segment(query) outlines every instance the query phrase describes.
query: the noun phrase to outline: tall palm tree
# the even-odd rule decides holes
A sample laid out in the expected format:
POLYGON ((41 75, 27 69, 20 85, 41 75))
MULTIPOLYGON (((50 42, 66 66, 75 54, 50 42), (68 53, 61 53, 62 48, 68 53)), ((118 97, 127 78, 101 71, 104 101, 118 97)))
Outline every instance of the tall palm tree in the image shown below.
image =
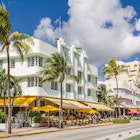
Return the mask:
POLYGON ((22 61, 24 60, 24 54, 26 54, 30 52, 30 46, 23 40, 30 41, 28 42, 33 43, 33 41, 30 36, 29 36, 26 34, 15 32, 11 33, 11 30, 12 28, 10 23, 9 14, 4 5, 3 3, 0 7, 0 34, 1 50, 0 50, 2 53, 5 49, 6 50, 7 58, 7 69, 8 85, 8 89, 7 87, 8 93, 8 133, 11 133, 11 103, 10 86, 10 58, 9 51, 10 47, 14 47, 14 49, 18 52, 21 57, 22 61))
MULTIPOLYGON (((115 78, 116 84, 117 95, 116 96, 117 100, 119 98, 118 95, 118 75, 127 70, 125 68, 127 67, 118 65, 116 60, 114 59, 110 59, 108 62, 108 64, 102 68, 102 70, 103 74, 107 74, 107 77, 110 78, 115 78)), ((117 105, 119 114, 119 118, 121 115, 120 108, 120 104, 118 103, 117 105)))
MULTIPOLYGON (((61 101, 60 106, 60 123, 59 127, 62 128, 63 128, 63 111, 62 113, 63 104, 62 100, 63 96, 63 83, 65 79, 66 75, 66 71, 68 67, 67 64, 66 60, 65 59, 62 54, 57 53, 53 53, 50 57, 48 57, 45 61, 44 69, 41 72, 43 79, 39 82, 42 83, 52 81, 58 80, 57 81, 59 82, 60 86, 60 97, 61 101)), ((79 79, 77 76, 73 75, 69 75, 69 77, 77 81, 78 83, 79 79)))
POLYGON ((100 84, 99 87, 100 92, 98 93, 100 93, 98 97, 98 101, 102 103, 107 105, 107 96, 106 85, 102 84, 100 84))

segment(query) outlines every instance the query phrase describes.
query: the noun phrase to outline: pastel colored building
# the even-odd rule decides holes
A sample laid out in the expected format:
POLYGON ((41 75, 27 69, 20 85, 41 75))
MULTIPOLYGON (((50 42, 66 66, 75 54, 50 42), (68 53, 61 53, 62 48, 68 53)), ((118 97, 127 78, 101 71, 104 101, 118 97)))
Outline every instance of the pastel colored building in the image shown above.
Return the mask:
MULTIPOLYGON (((122 104, 122 108, 139 108, 140 106, 140 89, 136 87, 133 83, 130 83, 122 81, 118 81, 118 94, 121 98, 122 96, 123 101, 122 104)), ((111 80, 107 80, 103 82, 102 83, 106 85, 107 93, 108 97, 109 96, 117 94, 116 83, 116 82, 111 80)))
MULTIPOLYGON (((43 68, 44 63, 44 59, 48 57, 53 53, 58 52, 62 53, 65 57, 68 64, 67 74, 74 74, 78 76, 81 82, 77 83, 66 76, 66 78, 63 85, 63 98, 69 99, 82 100, 94 102, 98 102, 98 96, 97 92, 98 92, 97 84, 98 72, 97 67, 88 63, 88 57, 85 51, 77 49, 78 48, 74 45, 70 46, 69 48, 62 38, 57 39, 57 47, 51 45, 45 42, 35 38, 33 38, 34 42, 35 43, 31 46, 32 50, 31 53, 26 56, 25 57, 23 63, 21 60, 19 56, 15 50, 13 49, 10 50, 10 56, 11 60, 10 71, 11 75, 12 75, 23 78, 21 83, 22 91, 23 96, 43 96, 56 97, 60 97, 60 90, 59 85, 57 81, 53 82, 47 82, 40 85, 38 83, 42 78, 40 74, 40 72, 43 68)), ((6 69, 7 71, 7 61, 6 54, 4 51, 0 56, 0 67, 6 69)))
MULTIPOLYGON (((123 99, 123 104, 122 108, 140 108, 140 89, 136 86, 140 84, 140 75, 139 77, 140 69, 140 65, 139 61, 125 62, 121 61, 117 61, 117 64, 120 66, 125 66, 125 71, 120 74, 117 76, 118 80, 118 93, 123 99)), ((108 78, 107 75, 105 76, 107 79, 106 79, 103 83, 106 85, 107 91, 107 95, 110 96, 116 94, 117 94, 116 83, 115 78, 113 77, 108 78)))

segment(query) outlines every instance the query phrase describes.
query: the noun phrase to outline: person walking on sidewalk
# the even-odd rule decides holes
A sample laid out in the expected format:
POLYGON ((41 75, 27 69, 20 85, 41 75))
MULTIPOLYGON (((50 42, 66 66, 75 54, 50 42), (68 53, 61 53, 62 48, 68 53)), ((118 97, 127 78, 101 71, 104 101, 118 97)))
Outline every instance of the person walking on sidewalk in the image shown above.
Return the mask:
POLYGON ((97 121, 97 117, 94 113, 92 117, 93 121, 93 124, 96 124, 97 121))

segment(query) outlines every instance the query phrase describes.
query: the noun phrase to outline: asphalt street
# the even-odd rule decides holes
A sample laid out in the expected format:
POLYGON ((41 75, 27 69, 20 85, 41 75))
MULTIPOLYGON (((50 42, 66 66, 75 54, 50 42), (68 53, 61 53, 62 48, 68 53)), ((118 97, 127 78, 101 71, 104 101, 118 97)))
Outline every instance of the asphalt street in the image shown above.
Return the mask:
MULTIPOLYGON (((140 128, 140 121, 136 121, 130 124, 127 124, 103 126, 98 127, 86 128, 72 130, 68 130, 56 132, 46 133, 34 135, 24 136, 17 137, 13 137, 2 139, 0 140, 97 140, 101 139, 108 140, 113 140, 113 139, 109 139, 109 137, 116 134, 116 135, 121 136, 123 132, 128 132, 132 130, 134 130, 140 128)), ((118 140, 122 139, 120 138, 118 138, 118 140)), ((140 131, 139 132, 140 134, 140 131)), ((115 140, 115 137, 114 139, 115 140)))

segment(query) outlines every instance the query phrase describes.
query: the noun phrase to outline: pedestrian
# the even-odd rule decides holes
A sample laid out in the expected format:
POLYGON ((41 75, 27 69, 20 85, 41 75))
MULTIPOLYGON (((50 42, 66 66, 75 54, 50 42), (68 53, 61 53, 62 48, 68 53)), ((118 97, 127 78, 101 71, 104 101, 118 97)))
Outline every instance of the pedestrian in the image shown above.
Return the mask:
POLYGON ((94 113, 92 117, 93 121, 93 124, 96 124, 97 117, 94 113))
POLYGON ((98 122, 100 123, 101 116, 99 112, 98 117, 98 122))

